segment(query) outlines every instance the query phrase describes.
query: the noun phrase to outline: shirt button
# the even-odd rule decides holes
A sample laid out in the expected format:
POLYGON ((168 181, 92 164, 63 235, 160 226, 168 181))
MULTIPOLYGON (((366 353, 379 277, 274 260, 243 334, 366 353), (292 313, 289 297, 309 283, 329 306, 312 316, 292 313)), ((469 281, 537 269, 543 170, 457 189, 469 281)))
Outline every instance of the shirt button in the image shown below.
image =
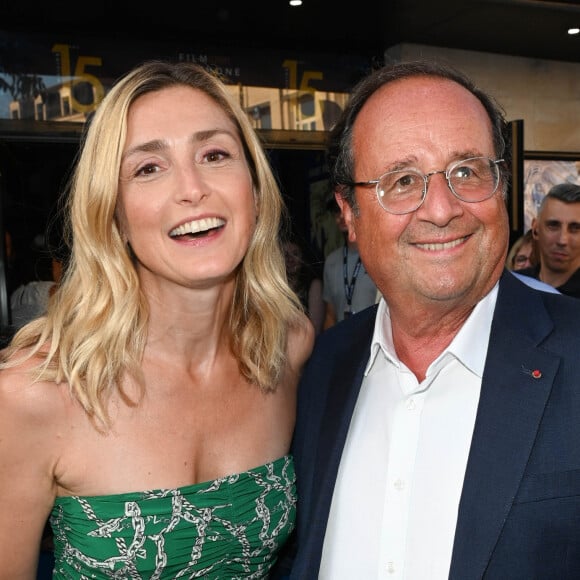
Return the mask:
POLYGON ((397 479, 394 483, 394 486, 397 491, 403 491, 405 488, 405 481, 401 479, 397 479))
POLYGON ((411 398, 407 400, 406 405, 407 410, 412 411, 413 411, 416 409, 416 405, 414 400, 415 399, 411 398))

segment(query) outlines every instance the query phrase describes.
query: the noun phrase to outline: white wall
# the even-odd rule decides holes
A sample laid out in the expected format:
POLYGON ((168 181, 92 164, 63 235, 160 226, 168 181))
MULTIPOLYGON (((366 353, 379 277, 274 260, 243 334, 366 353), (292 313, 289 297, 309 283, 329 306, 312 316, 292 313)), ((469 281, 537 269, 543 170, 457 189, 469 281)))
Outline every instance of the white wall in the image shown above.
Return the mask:
POLYGON ((493 95, 504 108, 508 120, 524 119, 524 151, 558 152, 577 153, 580 160, 580 63, 572 63, 507 56, 497 54, 451 49, 411 44, 401 44, 386 51, 385 58, 386 63, 426 57, 444 61, 458 68, 468 75, 482 88, 493 95))

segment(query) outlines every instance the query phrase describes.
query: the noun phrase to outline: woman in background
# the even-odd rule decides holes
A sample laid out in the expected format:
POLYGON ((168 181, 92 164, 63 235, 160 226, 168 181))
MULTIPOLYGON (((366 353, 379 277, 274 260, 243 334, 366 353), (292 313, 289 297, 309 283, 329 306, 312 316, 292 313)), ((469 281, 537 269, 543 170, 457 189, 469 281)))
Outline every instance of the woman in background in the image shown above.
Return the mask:
POLYGON ((530 267, 536 264, 537 262, 533 238, 531 229, 514 241, 508 253, 506 260, 506 268, 512 271, 515 271, 530 267))
POLYGON ((295 417, 295 394, 298 375, 312 347, 313 329, 286 281, 282 251, 276 241, 282 207, 281 196, 258 139, 244 113, 223 84, 201 67, 186 63, 147 62, 119 81, 100 104, 88 130, 70 187, 68 212, 72 242, 70 262, 45 316, 22 327, 4 353, 0 381, 0 579, 33 580, 44 525, 49 516, 55 541, 55 578, 265 578, 294 525, 296 498, 292 457, 288 455, 295 417))

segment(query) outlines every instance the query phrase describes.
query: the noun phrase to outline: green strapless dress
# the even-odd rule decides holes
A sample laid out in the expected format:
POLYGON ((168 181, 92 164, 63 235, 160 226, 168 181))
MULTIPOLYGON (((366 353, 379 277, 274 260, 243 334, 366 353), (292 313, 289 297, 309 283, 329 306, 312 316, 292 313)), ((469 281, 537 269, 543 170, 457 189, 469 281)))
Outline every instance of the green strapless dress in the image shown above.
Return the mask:
POLYGON ((214 579, 265 578, 276 560, 279 551, 294 528, 296 511, 296 495, 294 465, 291 455, 287 455, 275 461, 239 474, 224 477, 213 481, 177 488, 101 496, 57 498, 50 519, 54 535, 55 555, 54 580, 76 580, 108 578, 123 579, 148 579, 203 578, 214 579))

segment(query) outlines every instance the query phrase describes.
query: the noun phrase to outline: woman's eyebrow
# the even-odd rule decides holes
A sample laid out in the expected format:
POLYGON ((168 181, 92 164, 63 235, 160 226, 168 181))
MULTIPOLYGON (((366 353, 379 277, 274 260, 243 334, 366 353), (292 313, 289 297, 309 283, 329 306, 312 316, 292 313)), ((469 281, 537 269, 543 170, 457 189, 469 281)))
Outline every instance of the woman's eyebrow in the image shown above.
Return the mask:
MULTIPOLYGON (((146 153, 159 151, 169 147, 169 145, 167 141, 163 139, 153 139, 153 140, 138 144, 125 151, 121 159, 124 159, 136 153, 144 152, 146 153)), ((190 142, 195 143, 199 143, 221 134, 234 138, 236 137, 231 131, 224 129, 212 129, 195 132, 191 135, 190 142)))
POLYGON ((191 142, 199 142, 207 140, 217 135, 221 135, 222 134, 236 139, 236 136, 233 132, 226 129, 211 129, 195 132, 191 137, 191 142))
POLYGON ((122 156, 122 160, 127 158, 136 153, 143 152, 154 152, 162 150, 168 147, 167 141, 162 139, 156 139, 138 144, 128 149, 124 152, 122 156))

